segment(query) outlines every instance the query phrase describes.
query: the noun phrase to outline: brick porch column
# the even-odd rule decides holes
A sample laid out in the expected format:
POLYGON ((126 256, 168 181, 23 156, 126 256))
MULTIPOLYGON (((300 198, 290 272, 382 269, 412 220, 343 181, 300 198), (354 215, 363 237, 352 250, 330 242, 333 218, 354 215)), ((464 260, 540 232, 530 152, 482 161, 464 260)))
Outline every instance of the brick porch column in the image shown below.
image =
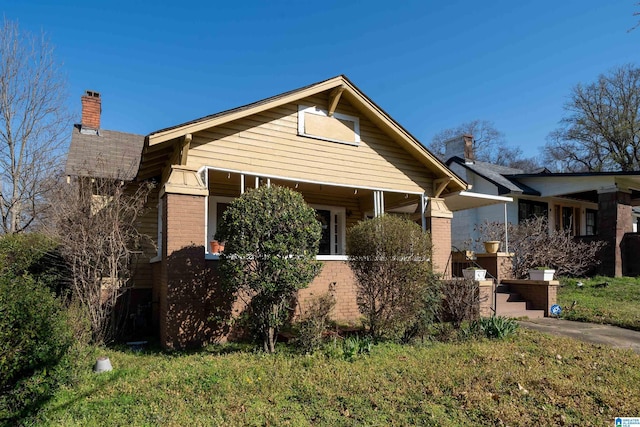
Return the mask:
POLYGON ((622 256, 621 243, 625 233, 633 231, 632 220, 631 194, 627 191, 624 191, 617 189, 603 189, 598 191, 598 234, 600 239, 606 243, 606 246, 601 250, 600 255, 602 262, 600 266, 600 274, 617 277, 622 276, 622 256))
POLYGON ((179 165, 173 165, 170 176, 160 192, 162 211, 162 259, 158 277, 153 280, 158 282, 159 320, 159 332, 161 345, 165 348, 182 348, 200 344, 205 339, 208 322, 205 308, 207 288, 206 277, 206 266, 204 256, 205 232, 205 204, 208 191, 195 169, 179 165))
POLYGON ((451 266, 448 264, 450 259, 452 242, 451 235, 451 222, 453 214, 448 208, 442 198, 430 198, 425 215, 427 218, 427 229, 431 234, 433 249, 432 258, 433 268, 435 272, 443 274, 447 271, 446 278, 451 278, 451 266))

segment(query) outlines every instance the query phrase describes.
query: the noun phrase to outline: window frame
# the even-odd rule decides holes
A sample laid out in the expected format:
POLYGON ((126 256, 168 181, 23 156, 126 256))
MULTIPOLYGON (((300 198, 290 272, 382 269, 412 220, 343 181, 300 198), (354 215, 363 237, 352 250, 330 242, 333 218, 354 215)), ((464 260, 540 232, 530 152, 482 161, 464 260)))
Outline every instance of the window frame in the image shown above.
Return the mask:
POLYGON ((228 204, 232 202, 236 199, 235 197, 219 196, 208 196, 207 204, 206 231, 205 253, 209 256, 218 258, 218 255, 211 252, 210 242, 214 240, 215 235, 217 231, 217 227, 219 220, 217 217, 217 207, 218 203, 223 203, 228 204))
POLYGON ((336 112, 329 116, 327 111, 314 106, 303 105, 301 103, 298 107, 298 135, 311 138, 337 143, 355 146, 359 146, 361 141, 360 134, 360 121, 359 117, 349 115, 336 112), (341 140, 327 137, 320 135, 309 134, 305 132, 305 114, 313 114, 326 117, 332 117, 342 121, 349 121, 354 123, 354 141, 341 140))
POLYGON ((316 260, 346 260, 346 208, 337 206, 314 204, 310 204, 311 207, 316 210, 325 210, 331 212, 331 220, 329 226, 332 231, 330 234, 330 242, 331 254, 317 255, 316 260), (338 218, 337 225, 333 223, 336 217, 338 218), (332 229, 337 228, 335 232, 332 229), (338 241, 336 243, 336 236, 338 241))

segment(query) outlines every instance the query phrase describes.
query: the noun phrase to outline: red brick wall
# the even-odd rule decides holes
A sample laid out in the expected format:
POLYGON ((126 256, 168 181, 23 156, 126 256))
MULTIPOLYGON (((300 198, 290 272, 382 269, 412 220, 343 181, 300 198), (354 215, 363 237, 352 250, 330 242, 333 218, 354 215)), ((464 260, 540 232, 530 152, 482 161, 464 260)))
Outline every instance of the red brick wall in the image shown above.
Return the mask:
MULTIPOLYGON (((446 218, 430 217, 432 218, 427 218, 430 223, 430 229, 433 246, 433 267, 435 272, 444 273, 450 258, 452 241, 451 238, 451 218, 446 218)), ((447 274, 450 278, 451 269, 450 267, 447 274)))
POLYGON ((359 324, 361 315, 358 309, 356 298, 356 289, 355 278, 346 261, 324 261, 322 271, 307 288, 299 291, 299 305, 297 313, 303 312, 307 306, 307 300, 311 297, 321 295, 328 292, 332 294, 336 300, 336 305, 332 313, 332 318, 340 324, 353 325, 359 324))
POLYGON ((81 97, 82 109, 82 125, 91 128, 96 129, 100 129, 101 111, 101 100, 99 96, 88 96, 86 95, 81 97))

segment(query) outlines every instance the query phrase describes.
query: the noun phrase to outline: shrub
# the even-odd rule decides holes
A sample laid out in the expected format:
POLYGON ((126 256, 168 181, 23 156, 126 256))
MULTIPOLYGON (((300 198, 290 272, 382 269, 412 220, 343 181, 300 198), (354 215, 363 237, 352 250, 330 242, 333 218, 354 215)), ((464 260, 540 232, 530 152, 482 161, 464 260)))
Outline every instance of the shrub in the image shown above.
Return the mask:
POLYGON ((320 348, 324 341, 324 337, 331 322, 329 317, 331 311, 337 302, 331 293, 326 293, 309 299, 308 305, 299 322, 297 344, 305 352, 311 352, 320 348))
POLYGON ((26 274, 12 278, 6 276, 0 277, 0 419, 9 419, 36 405, 50 393, 62 374, 56 367, 70 345, 71 340, 62 305, 48 288, 29 275, 26 274))
POLYGON ((438 290, 437 281, 430 262, 431 254, 431 241, 428 233, 424 233, 420 226, 407 219, 391 215, 387 215, 373 219, 360 222, 349 231, 347 238, 347 252, 350 266, 357 280, 357 303, 373 339, 388 338, 398 340, 407 340, 425 330, 425 326, 432 322, 437 306, 438 290))
POLYGON ((515 333, 518 327, 518 323, 513 319, 500 316, 493 316, 475 320, 469 324, 468 328, 465 329, 464 334, 468 336, 483 337, 491 339, 503 339, 515 333))
MULTIPOLYGON (((556 270, 556 275, 583 276, 600 263, 599 252, 604 245, 602 241, 583 242, 573 237, 570 230, 549 230, 548 220, 543 217, 536 217, 517 224, 508 224, 509 241, 508 250, 514 253, 513 264, 513 273, 516 278, 525 278, 529 269, 539 266, 548 266, 556 270)), ((505 225, 501 223, 485 223, 480 230, 503 230, 505 225)))
POLYGON ((475 319, 478 315, 479 301, 479 288, 476 282, 472 279, 463 279, 443 280, 441 288, 442 296, 441 304, 439 308, 438 317, 441 322, 452 322, 455 329, 459 329, 462 324, 462 322, 475 319))
POLYGON ((247 192, 231 203, 223 215, 216 237, 219 241, 225 241, 225 250, 221 256, 220 270, 226 287, 249 304, 250 322, 262 341, 264 350, 274 353, 277 333, 290 313, 289 304, 298 290, 307 286, 320 270, 321 264, 315 260, 322 229, 316 218, 315 210, 306 204, 301 194, 283 187, 273 186, 264 186, 247 192))

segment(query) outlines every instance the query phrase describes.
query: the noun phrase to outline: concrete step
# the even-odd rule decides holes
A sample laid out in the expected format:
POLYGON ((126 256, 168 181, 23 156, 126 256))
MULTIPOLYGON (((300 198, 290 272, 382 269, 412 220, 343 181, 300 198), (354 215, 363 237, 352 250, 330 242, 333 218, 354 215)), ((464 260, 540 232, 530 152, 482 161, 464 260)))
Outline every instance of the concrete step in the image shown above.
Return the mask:
POLYGON ((501 309, 499 306, 496 311, 496 315, 499 316, 514 318, 524 318, 535 319, 544 318, 544 314, 545 314, 544 310, 521 310, 501 309))
POLYGON ((521 302, 525 301, 517 294, 513 293, 496 293, 496 301, 499 305, 501 303, 516 302, 521 302))

